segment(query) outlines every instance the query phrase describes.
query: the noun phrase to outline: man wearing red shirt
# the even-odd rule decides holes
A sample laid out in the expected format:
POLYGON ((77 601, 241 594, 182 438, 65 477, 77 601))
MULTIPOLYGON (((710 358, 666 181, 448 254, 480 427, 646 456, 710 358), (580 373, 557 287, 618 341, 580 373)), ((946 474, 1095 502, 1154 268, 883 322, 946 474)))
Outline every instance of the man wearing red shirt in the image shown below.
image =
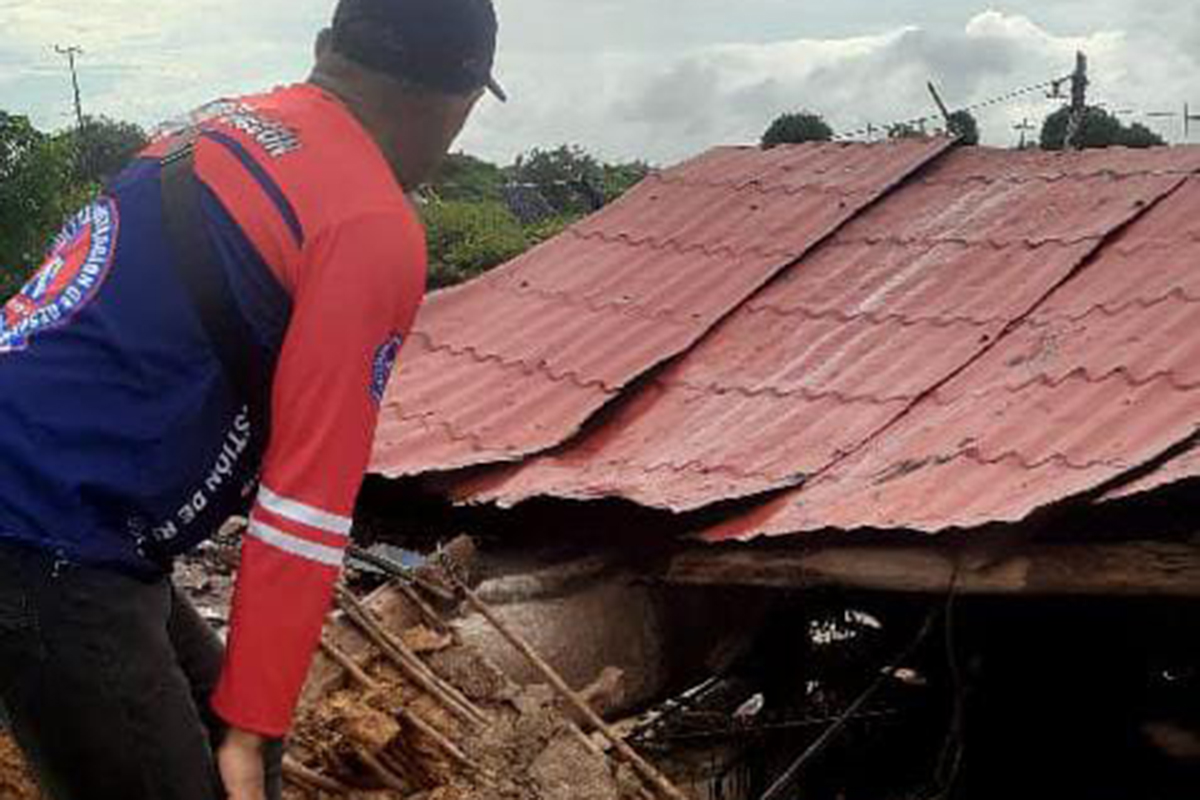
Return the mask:
POLYGON ((216 800, 255 800, 278 795, 279 740, 287 733, 342 563, 354 502, 368 460, 379 402, 424 291, 425 237, 404 193, 429 179, 486 88, 504 99, 491 74, 497 26, 490 0, 340 0, 332 27, 319 37, 315 70, 307 83, 211 104, 155 143, 64 229, 38 273, 0 312, 0 691, 14 732, 54 800, 216 800), (226 651, 170 583, 171 559, 209 537, 226 517, 251 508, 226 651))

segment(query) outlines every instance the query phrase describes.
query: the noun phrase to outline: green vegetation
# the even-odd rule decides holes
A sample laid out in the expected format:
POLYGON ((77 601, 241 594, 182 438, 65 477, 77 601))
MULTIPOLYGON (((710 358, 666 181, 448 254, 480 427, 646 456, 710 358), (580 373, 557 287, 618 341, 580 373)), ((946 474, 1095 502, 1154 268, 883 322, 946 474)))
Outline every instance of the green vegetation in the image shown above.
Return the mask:
POLYGON ((68 134, 49 135, 37 131, 27 118, 0 112, 0 298, 6 298, 18 289, 39 261, 63 223, 91 194, 94 186, 79 177, 73 139, 68 134))
POLYGON ((977 121, 969 111, 961 110, 950 114, 947 120, 948 133, 956 138, 959 144, 966 146, 978 146, 980 139, 980 133, 977 121))
POLYGON ((84 126, 82 134, 74 130, 64 134, 71 146, 79 155, 80 178, 86 183, 102 185, 115 176, 143 149, 149 144, 149 138, 140 127, 132 123, 115 120, 102 116, 84 116, 84 126))
POLYGON ((459 200, 430 202, 421 212, 425 224, 430 257, 429 288, 439 288, 465 281, 513 258, 529 248, 529 240, 522 226, 502 203, 488 200, 474 202, 459 200))
POLYGON ((766 149, 782 144, 797 144, 813 141, 832 141, 834 134, 833 130, 819 114, 803 111, 795 113, 785 113, 776 118, 764 133, 761 140, 761 146, 766 149))
MULTIPOLYGON (((1080 134, 1083 148, 1100 148, 1112 146, 1143 148, 1166 145, 1165 140, 1142 124, 1136 123, 1126 126, 1118 118, 1102 108, 1088 107, 1085 111, 1080 134)), ((1040 139, 1042 150, 1063 150, 1071 113, 1069 108, 1064 107, 1047 117, 1042 128, 1040 139)))
POLYGON ((504 168, 465 154, 453 154, 447 158, 434 182, 422 193, 425 201, 421 210, 429 244, 430 288, 440 288, 472 279, 562 232, 572 222, 621 196, 649 173, 650 167, 643 162, 604 164, 578 146, 564 145, 551 150, 534 149, 517 157, 513 164, 504 168))
MULTIPOLYGON (((645 162, 605 164, 579 147, 566 145, 550 150, 535 149, 518 157, 512 165, 504 168, 464 153, 449 155, 434 183, 423 192, 422 215, 428 231, 431 289, 451 285, 477 276, 558 234, 578 218, 621 196, 651 171, 645 162)), ((21 287, 65 221, 147 144, 146 134, 136 125, 103 117, 86 117, 83 129, 50 134, 36 130, 27 118, 0 112, 0 302, 21 287)))

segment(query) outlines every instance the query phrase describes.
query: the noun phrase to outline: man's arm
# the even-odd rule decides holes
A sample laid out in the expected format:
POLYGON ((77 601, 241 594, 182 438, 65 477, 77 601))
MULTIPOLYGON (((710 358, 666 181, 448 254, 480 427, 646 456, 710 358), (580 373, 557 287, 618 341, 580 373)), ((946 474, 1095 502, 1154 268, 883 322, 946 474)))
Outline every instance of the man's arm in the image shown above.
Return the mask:
MULTIPOLYGON (((244 539, 224 671, 211 705, 237 731, 275 739, 286 734, 324 624, 350 532, 352 509, 370 455, 377 413, 377 376, 396 349, 388 345, 409 328, 424 288, 424 237, 412 212, 388 211, 363 215, 317 236, 306 248, 303 269, 293 297, 293 314, 281 353, 272 394, 272 432, 265 459, 263 479, 244 539)), ((237 734, 230 748, 244 755, 258 743, 254 737, 237 734)), ((243 761, 223 750, 222 770, 243 761)))

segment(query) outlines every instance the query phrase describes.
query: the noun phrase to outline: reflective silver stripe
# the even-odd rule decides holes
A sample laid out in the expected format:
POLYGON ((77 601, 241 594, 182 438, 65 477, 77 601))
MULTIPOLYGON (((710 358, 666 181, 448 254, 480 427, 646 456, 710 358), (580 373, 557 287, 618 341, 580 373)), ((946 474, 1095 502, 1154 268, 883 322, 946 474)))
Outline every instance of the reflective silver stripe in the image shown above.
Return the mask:
POLYGON ((329 566, 342 567, 345 553, 341 549, 310 542, 256 521, 251 521, 248 533, 263 542, 286 553, 329 566))
POLYGON ((327 532, 345 536, 349 534, 352 526, 352 520, 348 517, 339 516, 276 494, 264 485, 260 486, 258 499, 262 506, 273 513, 295 522, 327 532))

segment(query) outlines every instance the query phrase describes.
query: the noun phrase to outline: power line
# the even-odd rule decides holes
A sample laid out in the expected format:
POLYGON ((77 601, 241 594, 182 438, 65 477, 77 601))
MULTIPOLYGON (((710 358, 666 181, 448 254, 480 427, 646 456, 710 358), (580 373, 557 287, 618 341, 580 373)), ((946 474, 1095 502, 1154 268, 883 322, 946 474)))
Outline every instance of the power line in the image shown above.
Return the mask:
POLYGON ((1154 111, 1146 112, 1142 115, 1149 119, 1182 119, 1182 123, 1183 133, 1185 141, 1190 141, 1192 124, 1196 122, 1200 122, 1200 114, 1193 113, 1190 103, 1185 102, 1182 107, 1182 113, 1171 111, 1154 111))
MULTIPOLYGON (((958 110, 971 112, 1006 103, 1035 92, 1049 89, 1070 78, 1059 78, 1020 88, 963 107, 958 110)), ((889 125, 881 125, 869 123, 863 128, 834 135, 836 139, 851 139, 872 136, 879 131, 886 131, 891 129, 907 127, 917 128, 924 124, 936 121, 939 117, 931 115, 925 115, 907 120, 896 122, 889 125)))

